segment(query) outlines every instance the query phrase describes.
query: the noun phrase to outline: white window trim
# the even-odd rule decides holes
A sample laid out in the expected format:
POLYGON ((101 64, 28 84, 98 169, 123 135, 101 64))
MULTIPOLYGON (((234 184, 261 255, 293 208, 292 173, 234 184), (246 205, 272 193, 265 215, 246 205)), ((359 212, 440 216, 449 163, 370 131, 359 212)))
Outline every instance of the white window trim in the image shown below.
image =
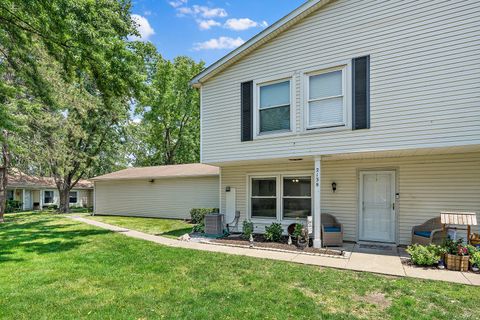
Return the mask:
POLYGON ((79 194, 78 190, 71 190, 73 191, 69 191, 69 203, 70 205, 74 204, 78 204, 79 203, 78 199, 79 201, 79 194), (74 192, 76 193, 76 197, 77 201, 73 203, 70 202, 70 192, 74 192))
POLYGON ((280 176, 281 182, 281 192, 282 190, 281 199, 281 217, 283 221, 286 221, 300 219, 305 219, 303 218, 285 218, 284 214, 283 199, 310 199, 311 201, 311 210, 313 215, 313 175, 310 173, 305 175, 301 175, 295 174, 296 175, 288 174, 282 175, 280 176), (295 178, 298 177, 300 178, 305 177, 309 177, 311 186, 310 192, 310 196, 284 196, 283 192, 284 192, 283 182, 284 178, 295 178))
POLYGON ((246 174, 246 193, 247 197, 246 206, 246 218, 254 223, 263 223, 273 221, 289 224, 304 220, 308 219, 296 218, 284 218, 283 201, 283 177, 310 177, 311 181, 311 187, 312 215, 313 213, 313 203, 314 199, 313 192, 313 173, 310 171, 291 171, 286 173, 272 172, 246 174), (251 212, 251 201, 252 179, 256 178, 276 178, 276 202, 277 212, 276 217, 252 217, 251 212))
POLYGON ((258 139, 274 137, 279 136, 290 135, 295 132, 295 88, 295 84, 294 75, 290 74, 273 78, 267 78, 263 79, 255 80, 253 84, 254 88, 253 102, 254 106, 253 119, 253 125, 254 139, 258 139), (260 105, 259 107, 260 99, 260 87, 277 83, 285 82, 286 81, 290 82, 290 130, 279 130, 267 132, 260 133, 260 105))
POLYGON ((320 130, 325 131, 348 129, 351 129, 351 61, 347 61, 343 63, 338 63, 334 66, 326 66, 310 69, 303 72, 301 87, 302 92, 303 92, 301 104, 301 110, 303 113, 303 121, 302 125, 304 133, 317 132, 320 130), (343 121, 339 123, 328 123, 320 125, 309 125, 310 120, 309 117, 309 102, 326 99, 326 98, 309 100, 309 80, 311 76, 342 70, 343 116, 343 121))
POLYGON ((42 200, 44 205, 51 205, 56 203, 55 198, 55 191, 53 190, 44 190, 42 194, 42 200), (52 192, 53 196, 52 194, 52 201, 54 202, 48 202, 50 203, 45 202, 45 192, 52 192))

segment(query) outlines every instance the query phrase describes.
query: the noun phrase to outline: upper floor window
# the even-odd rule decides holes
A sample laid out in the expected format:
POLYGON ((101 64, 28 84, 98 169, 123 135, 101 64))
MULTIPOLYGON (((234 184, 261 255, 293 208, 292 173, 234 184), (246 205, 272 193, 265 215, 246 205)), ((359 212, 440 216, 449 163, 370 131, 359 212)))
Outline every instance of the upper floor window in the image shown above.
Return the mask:
POLYGON ((278 82, 259 85, 258 104, 258 133, 263 133, 277 131, 289 131, 291 122, 290 118, 291 98, 290 80, 283 80, 278 82))
POLYGON ((332 127, 345 125, 346 113, 345 84, 345 68, 341 67, 322 72, 313 73, 308 75, 308 92, 307 96, 308 100, 307 109, 307 128, 332 127))

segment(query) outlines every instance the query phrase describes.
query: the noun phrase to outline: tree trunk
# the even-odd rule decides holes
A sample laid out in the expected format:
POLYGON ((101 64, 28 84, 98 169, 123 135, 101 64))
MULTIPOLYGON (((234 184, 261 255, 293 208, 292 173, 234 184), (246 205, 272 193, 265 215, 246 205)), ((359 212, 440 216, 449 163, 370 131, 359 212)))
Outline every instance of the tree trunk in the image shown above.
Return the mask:
POLYGON ((59 198, 60 196, 59 210, 58 208, 59 213, 70 213, 69 200, 70 187, 64 184, 60 189, 59 187, 59 198))
POLYGON ((7 178, 6 174, 7 170, 3 167, 1 168, 0 169, 0 223, 4 223, 4 215, 6 207, 6 200, 7 196, 6 187, 6 182, 7 178))
POLYGON ((2 159, 3 165, 0 169, 0 223, 4 223, 4 215, 6 207, 7 193, 7 189, 6 191, 8 180, 8 176, 7 174, 10 163, 10 156, 7 141, 8 137, 8 133, 5 129, 2 133, 3 137, 2 148, 2 159))

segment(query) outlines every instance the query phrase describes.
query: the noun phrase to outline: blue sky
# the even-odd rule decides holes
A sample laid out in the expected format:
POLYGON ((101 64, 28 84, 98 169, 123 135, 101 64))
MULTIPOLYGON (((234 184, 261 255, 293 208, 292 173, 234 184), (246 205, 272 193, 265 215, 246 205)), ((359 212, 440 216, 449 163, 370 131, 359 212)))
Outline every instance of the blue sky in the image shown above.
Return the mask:
POLYGON ((192 57, 195 61, 203 60, 209 65, 226 54, 233 49, 302 4, 306 0, 176 0, 133 0, 132 17, 138 22, 142 41, 151 41, 165 58, 171 59, 179 55, 186 55, 192 57))

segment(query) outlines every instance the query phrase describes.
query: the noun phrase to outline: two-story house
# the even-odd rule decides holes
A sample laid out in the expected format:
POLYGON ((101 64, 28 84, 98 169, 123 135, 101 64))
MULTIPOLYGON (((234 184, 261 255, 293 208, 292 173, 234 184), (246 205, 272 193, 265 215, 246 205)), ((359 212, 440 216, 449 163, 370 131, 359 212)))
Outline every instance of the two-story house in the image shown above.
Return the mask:
POLYGON ((440 214, 442 210, 480 211, 480 1, 385 1, 313 0, 307 2, 209 67, 193 79, 192 84, 201 89, 201 162, 220 167, 220 208, 231 221, 236 210, 240 211, 240 223, 246 219, 253 221, 258 232, 276 220, 285 226, 309 216, 313 217, 314 246, 320 246, 320 212, 334 215, 344 225, 344 239, 352 241, 374 241, 397 244, 409 244, 412 227, 440 214))

